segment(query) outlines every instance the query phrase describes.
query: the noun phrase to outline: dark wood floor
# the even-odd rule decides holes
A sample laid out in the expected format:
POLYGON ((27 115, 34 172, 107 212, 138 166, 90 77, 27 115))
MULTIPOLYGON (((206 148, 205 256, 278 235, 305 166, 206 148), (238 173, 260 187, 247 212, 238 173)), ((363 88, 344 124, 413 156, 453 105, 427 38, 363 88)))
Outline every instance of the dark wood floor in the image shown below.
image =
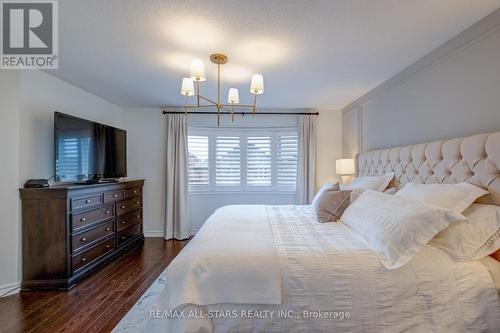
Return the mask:
POLYGON ((186 244, 189 241, 165 241, 160 238, 146 238, 144 246, 132 248, 113 262, 99 269, 91 276, 82 281, 69 291, 65 292, 27 292, 0 299, 0 332, 109 332, 115 326, 186 244))

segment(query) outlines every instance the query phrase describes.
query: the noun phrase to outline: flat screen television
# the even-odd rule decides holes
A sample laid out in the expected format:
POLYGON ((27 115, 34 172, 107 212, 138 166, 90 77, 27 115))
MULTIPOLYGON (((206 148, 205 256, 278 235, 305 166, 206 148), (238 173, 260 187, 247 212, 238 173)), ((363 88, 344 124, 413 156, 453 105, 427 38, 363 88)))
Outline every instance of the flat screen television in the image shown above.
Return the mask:
POLYGON ((126 131, 121 129, 57 112, 54 113, 55 172, 55 181, 62 182, 90 183, 105 180, 110 180, 127 176, 126 153, 126 131))

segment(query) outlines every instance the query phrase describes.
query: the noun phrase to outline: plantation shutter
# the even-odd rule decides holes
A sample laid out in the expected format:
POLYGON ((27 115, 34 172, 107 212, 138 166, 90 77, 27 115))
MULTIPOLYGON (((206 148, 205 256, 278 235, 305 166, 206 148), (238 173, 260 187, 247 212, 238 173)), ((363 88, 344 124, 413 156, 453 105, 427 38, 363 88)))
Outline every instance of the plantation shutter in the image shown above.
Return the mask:
POLYGON ((247 186, 271 186, 272 178, 271 142, 271 136, 248 136, 247 141, 247 186))
POLYGON ((239 186, 241 181, 241 161, 240 136, 231 136, 216 136, 215 145, 215 166, 216 170, 215 177, 215 182, 216 186, 239 186))
POLYGON ((209 186, 209 136, 188 135, 188 165, 189 185, 200 186, 209 186))
POLYGON ((297 172, 298 148, 297 149, 298 138, 296 134, 291 134, 289 135, 278 135, 277 144, 277 182, 278 186, 283 186, 295 188, 296 184, 297 172))

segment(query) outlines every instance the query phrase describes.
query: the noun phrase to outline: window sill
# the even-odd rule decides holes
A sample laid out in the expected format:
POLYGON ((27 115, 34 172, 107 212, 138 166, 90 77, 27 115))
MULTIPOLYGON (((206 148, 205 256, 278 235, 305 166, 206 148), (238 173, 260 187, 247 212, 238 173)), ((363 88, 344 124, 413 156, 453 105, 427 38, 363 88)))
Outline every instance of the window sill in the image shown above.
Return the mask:
POLYGON ((195 191, 188 191, 188 195, 192 196, 217 195, 251 195, 256 194, 263 195, 261 194, 274 195, 296 195, 296 191, 288 191, 258 190, 251 190, 246 191, 238 190, 207 190, 205 191, 199 190, 195 191))

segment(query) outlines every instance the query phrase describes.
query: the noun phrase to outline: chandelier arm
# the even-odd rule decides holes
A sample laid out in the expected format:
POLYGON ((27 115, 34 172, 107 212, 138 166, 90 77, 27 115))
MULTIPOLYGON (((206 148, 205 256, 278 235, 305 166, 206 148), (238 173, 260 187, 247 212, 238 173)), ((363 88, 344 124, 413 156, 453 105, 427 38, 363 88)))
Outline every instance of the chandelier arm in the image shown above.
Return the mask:
POLYGON ((185 107, 189 104, 187 104, 188 98, 187 94, 185 97, 184 110, 185 115, 187 115, 187 107, 185 107))
POLYGON ((253 109, 253 116, 255 116, 256 112, 256 106, 257 94, 254 94, 254 98, 253 109))
POLYGON ((220 63, 218 64, 217 65, 218 72, 217 77, 217 106, 219 110, 220 108, 220 71, 221 73, 220 67, 220 63))
POLYGON ((200 89, 199 84, 200 86, 200 81, 196 81, 196 91, 197 101, 197 105, 200 106, 200 89))
POLYGON ((217 106, 213 105, 185 105, 184 108, 190 108, 188 109, 197 108, 213 108, 217 106))
POLYGON ((214 104, 214 106, 216 106, 219 104, 211 100, 200 95, 198 95, 198 97, 210 103, 214 104))

